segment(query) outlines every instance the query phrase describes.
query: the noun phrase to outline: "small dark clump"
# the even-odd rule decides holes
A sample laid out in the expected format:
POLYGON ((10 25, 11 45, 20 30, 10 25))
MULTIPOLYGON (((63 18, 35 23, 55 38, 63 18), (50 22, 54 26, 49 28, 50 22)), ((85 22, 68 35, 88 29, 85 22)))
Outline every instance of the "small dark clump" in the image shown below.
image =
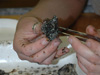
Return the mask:
POLYGON ((22 74, 24 72, 22 71, 18 71, 19 74, 22 74))
POLYGON ((58 70, 58 75, 78 75, 75 69, 75 64, 67 64, 65 65, 58 70))
POLYGON ((51 41, 57 37, 58 35, 58 19, 55 15, 52 19, 48 19, 44 20, 43 24, 42 25, 42 29, 41 27, 42 32, 46 35, 47 39, 48 37, 50 41, 51 41))
POLYGON ((9 73, 4 72, 6 71, 0 70, 0 75, 9 75, 9 73))

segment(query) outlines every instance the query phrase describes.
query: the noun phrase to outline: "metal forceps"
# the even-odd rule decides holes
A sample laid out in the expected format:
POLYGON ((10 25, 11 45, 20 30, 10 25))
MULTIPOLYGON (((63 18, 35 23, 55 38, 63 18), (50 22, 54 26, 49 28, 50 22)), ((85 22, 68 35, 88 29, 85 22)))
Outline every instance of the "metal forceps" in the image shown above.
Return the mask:
POLYGON ((73 33, 79 35, 81 36, 74 36, 77 38, 82 41, 86 42, 87 39, 92 39, 96 41, 100 42, 100 38, 95 36, 91 35, 81 32, 67 28, 61 27, 58 28, 64 31, 60 31, 58 32, 64 35, 68 36, 72 35, 65 32, 68 32, 73 33))

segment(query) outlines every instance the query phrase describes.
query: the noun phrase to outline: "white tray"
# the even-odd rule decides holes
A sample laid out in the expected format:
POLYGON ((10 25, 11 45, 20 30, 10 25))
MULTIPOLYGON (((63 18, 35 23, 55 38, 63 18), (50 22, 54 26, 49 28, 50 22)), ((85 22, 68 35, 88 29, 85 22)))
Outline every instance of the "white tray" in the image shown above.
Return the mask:
MULTIPOLYGON (((18 58, 17 54, 13 49, 12 41, 13 39, 16 26, 16 25, 18 21, 13 19, 0 19, 0 69, 5 71, 7 72, 11 72, 11 74, 9 75, 31 75, 33 71, 37 72, 33 74, 34 75, 42 75, 40 74, 41 73, 44 73, 44 71, 46 75, 53 75, 51 74, 46 74, 47 72, 51 72, 49 71, 55 69, 55 70, 59 69, 57 68, 58 66, 61 67, 66 64, 71 63, 76 64, 76 70, 78 74, 79 75, 85 75, 79 67, 77 63, 76 54, 71 52, 70 53, 65 55, 64 57, 60 58, 60 61, 59 59, 54 61, 53 63, 55 63, 57 60, 58 62, 57 64, 47 65, 40 65, 35 63, 31 63, 25 60, 23 61, 18 58), (37 73, 38 71, 36 70, 38 70, 41 72, 39 73, 37 73)), ((59 37, 61 38, 63 42, 60 46, 60 47, 65 46, 66 46, 72 50, 71 45, 68 43, 67 38, 68 37, 63 36, 65 37, 59 37)), ((57 75, 56 73, 55 75, 57 75)))

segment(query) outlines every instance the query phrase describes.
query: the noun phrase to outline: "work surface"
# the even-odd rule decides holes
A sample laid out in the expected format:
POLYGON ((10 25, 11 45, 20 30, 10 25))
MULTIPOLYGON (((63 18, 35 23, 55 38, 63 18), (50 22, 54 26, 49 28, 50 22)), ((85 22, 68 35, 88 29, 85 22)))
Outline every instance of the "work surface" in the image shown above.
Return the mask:
MULTIPOLYGON (((100 29, 100 16, 97 15, 93 13, 84 13, 86 14, 81 14, 81 15, 78 19, 75 24, 72 28, 72 29, 80 31, 85 32, 85 30, 88 25, 92 25, 98 29, 100 29)), ((0 18, 6 18, 15 19, 19 19, 21 15, 9 15, 7 16, 0 16, 0 18)))

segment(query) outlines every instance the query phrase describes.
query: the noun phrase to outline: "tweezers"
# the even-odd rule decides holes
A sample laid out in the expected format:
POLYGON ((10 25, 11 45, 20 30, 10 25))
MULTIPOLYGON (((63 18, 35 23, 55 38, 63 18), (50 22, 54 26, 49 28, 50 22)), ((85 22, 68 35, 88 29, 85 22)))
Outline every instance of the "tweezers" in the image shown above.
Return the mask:
POLYGON ((92 35, 81 32, 67 28, 61 27, 58 28, 64 30, 62 31, 58 31, 62 34, 68 36, 72 35, 68 33, 73 33, 78 35, 79 36, 74 36, 77 38, 82 41, 86 42, 87 39, 92 39, 96 41, 100 42, 100 38, 92 35))

